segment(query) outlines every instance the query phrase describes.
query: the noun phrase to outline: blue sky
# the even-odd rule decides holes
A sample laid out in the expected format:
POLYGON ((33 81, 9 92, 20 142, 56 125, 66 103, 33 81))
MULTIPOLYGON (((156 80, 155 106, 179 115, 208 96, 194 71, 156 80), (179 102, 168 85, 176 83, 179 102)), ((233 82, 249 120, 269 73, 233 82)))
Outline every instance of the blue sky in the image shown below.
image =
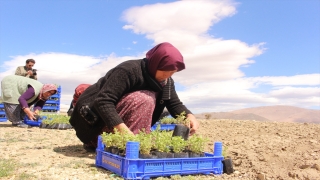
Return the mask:
POLYGON ((176 46, 183 54, 187 69, 174 75, 180 99, 194 112, 228 111, 241 108, 274 105, 289 105, 320 110, 320 0, 261 0, 257 1, 249 0, 228 1, 200 0, 195 1, 191 0, 176 1, 162 0, 125 0, 121 1, 111 0, 79 0, 75 1, 67 0, 49 0, 45 1, 37 0, 0 0, 0 79, 7 75, 14 73, 16 67, 25 64, 25 60, 29 58, 35 58, 40 81, 44 83, 56 83, 62 85, 62 95, 61 102, 65 108, 71 100, 74 88, 81 83, 94 83, 110 69, 124 60, 144 58, 146 51, 161 42, 169 42, 176 46))

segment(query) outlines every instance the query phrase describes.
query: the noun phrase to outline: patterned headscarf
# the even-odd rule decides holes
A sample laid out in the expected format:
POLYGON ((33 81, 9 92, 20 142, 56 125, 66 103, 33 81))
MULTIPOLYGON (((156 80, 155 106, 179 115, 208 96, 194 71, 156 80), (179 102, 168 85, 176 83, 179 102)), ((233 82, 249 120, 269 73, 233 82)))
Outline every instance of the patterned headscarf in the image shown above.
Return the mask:
POLYGON ((54 90, 55 90, 55 94, 57 91, 57 86, 54 84, 44 84, 40 91, 39 98, 40 99, 41 99, 45 100, 43 96, 42 98, 42 94, 49 91, 54 90))
POLYGON ((74 108, 76 104, 76 103, 78 100, 81 94, 90 86, 92 85, 90 84, 81 84, 77 86, 75 90, 75 92, 73 96, 73 100, 72 102, 74 108))
POLYGON ((156 77, 155 76, 157 70, 168 71, 173 71, 175 70, 180 71, 184 69, 185 69, 185 65, 183 61, 183 57, 177 48, 176 48, 171 44, 167 42, 166 42, 159 44, 147 52, 146 57, 148 61, 148 67, 147 67, 149 72, 152 77, 156 77))

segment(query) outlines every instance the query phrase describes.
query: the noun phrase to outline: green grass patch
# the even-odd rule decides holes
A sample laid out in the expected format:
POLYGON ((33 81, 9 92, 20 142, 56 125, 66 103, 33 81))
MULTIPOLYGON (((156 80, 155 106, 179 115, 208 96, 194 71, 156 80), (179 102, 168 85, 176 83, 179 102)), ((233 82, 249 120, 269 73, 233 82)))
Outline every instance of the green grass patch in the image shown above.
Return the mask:
POLYGON ((12 175, 12 174, 15 170, 17 168, 17 164, 14 160, 10 159, 0 159, 0 178, 2 177, 6 177, 12 175))
POLYGON ((27 180, 34 179, 37 177, 35 175, 26 173, 23 173, 19 175, 18 179, 21 180, 27 180))
POLYGON ((58 123, 59 124, 70 124, 69 120, 70 118, 69 116, 56 114, 42 114, 39 116, 45 116, 48 118, 44 120, 43 119, 42 123, 51 125, 54 124, 58 123))

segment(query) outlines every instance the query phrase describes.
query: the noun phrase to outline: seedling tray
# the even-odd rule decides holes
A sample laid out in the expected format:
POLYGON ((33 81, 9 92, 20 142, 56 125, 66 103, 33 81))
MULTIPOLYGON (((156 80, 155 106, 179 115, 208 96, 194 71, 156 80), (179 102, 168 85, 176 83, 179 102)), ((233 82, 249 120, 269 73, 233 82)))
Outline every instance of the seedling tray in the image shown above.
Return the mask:
POLYGON ((30 126, 38 126, 39 127, 42 122, 43 119, 46 119, 43 117, 41 117, 37 120, 39 121, 34 120, 30 120, 27 115, 26 117, 25 115, 24 122, 24 123, 30 126))
POLYGON ((165 131, 173 131, 176 125, 177 124, 163 124, 158 123, 154 124, 151 128, 151 131, 157 130, 155 129, 159 126, 157 125, 160 125, 160 129, 158 130, 165 131))
POLYGON ((109 170, 126 179, 149 179, 152 177, 179 175, 202 174, 223 174, 223 166, 222 161, 224 158, 222 155, 222 142, 216 142, 214 146, 214 154, 209 153, 205 153, 205 157, 189 158, 175 158, 153 159, 139 159, 139 142, 127 142, 126 151, 126 156, 124 157, 109 153, 104 151, 104 145, 102 142, 102 138, 100 135, 98 138, 98 146, 96 150, 97 154, 96 159, 96 166, 109 170))

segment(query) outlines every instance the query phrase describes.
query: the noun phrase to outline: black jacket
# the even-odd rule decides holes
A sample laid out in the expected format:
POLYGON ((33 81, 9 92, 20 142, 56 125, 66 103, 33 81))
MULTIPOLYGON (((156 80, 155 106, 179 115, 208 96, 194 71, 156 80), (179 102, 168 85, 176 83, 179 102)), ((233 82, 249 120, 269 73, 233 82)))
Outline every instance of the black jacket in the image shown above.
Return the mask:
POLYGON ((87 143, 90 141, 95 139, 101 132, 104 126, 111 128, 123 122, 122 120, 116 111, 115 106, 124 95, 139 90, 148 90, 158 92, 155 109, 153 113, 152 125, 158 121, 160 116, 164 109, 166 107, 172 116, 175 117, 184 111, 188 114, 191 113, 181 102, 175 90, 174 82, 172 78, 169 78, 167 84, 163 87, 153 78, 147 73, 147 63, 146 59, 141 59, 139 60, 133 60, 125 61, 109 71, 106 75, 98 80, 98 82, 87 88, 78 100, 70 119, 71 125, 75 128, 77 136, 82 142, 87 143), (99 117, 95 124, 91 125, 80 115, 80 108, 84 105, 88 105, 93 112, 99 117))

